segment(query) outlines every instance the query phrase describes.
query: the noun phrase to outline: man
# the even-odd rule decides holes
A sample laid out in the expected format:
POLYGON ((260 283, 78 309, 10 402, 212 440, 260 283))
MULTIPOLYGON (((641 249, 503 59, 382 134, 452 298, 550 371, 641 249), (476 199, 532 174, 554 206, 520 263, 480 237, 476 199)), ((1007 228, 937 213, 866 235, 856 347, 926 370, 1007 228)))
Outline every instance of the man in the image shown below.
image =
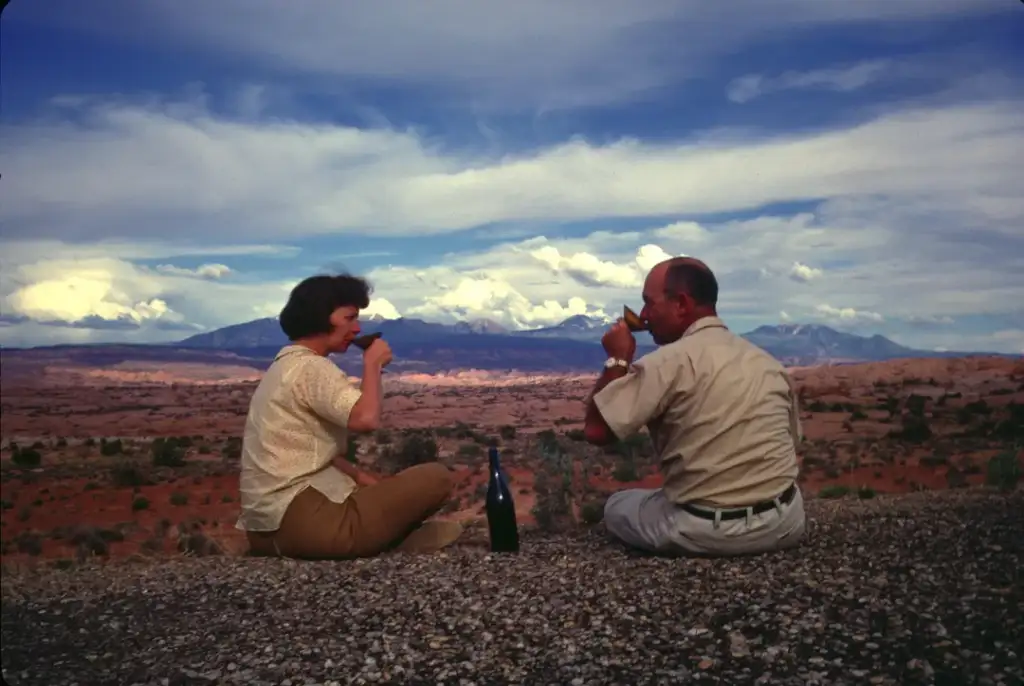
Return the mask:
POLYGON ((625 439, 647 425, 664 477, 663 489, 630 489, 613 494, 606 503, 604 519, 608 532, 631 546, 659 554, 744 555, 797 546, 806 531, 802 496, 796 482, 799 469, 795 450, 801 434, 795 389, 783 366, 766 352, 728 330, 716 311, 718 284, 709 267, 694 258, 673 258, 653 266, 644 283, 642 316, 658 348, 634 363, 636 340, 621 319, 604 336, 602 342, 609 358, 586 408, 585 433, 588 442, 601 446, 625 439))

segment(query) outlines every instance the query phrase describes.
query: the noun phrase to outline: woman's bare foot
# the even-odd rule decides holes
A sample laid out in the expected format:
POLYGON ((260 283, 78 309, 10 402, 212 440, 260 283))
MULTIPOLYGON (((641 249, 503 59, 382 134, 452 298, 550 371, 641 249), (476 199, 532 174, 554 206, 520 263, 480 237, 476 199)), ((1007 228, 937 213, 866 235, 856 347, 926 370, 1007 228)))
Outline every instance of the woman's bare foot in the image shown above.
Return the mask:
POLYGON ((424 522, 421 526, 412 531, 394 550, 401 552, 418 553, 431 553, 436 552, 455 542, 463 533, 464 527, 459 522, 440 520, 430 520, 424 522))

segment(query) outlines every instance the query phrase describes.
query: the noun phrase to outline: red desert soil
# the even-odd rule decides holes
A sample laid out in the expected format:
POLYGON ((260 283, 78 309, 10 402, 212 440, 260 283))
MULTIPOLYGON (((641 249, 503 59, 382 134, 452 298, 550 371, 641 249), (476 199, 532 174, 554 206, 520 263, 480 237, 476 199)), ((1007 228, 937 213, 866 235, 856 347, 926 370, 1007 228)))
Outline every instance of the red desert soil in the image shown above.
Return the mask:
MULTIPOLYGON (((212 542, 228 554, 245 551, 244 535, 233 527, 238 514, 237 443, 257 374, 248 368, 190 364, 155 368, 124 364, 102 370, 49 366, 30 374, 4 374, 0 439, 2 557, 5 564, 41 559, 67 559, 103 551, 114 557, 174 553, 180 545, 201 555, 212 542), (151 444, 155 437, 190 437, 182 467, 153 467, 151 444), (12 446, 40 453, 41 465, 31 470, 12 463, 12 446), (100 446, 119 438, 118 448, 100 446)), ((979 357, 960 359, 920 359, 856 365, 792 369, 803 399, 802 485, 809 494, 834 485, 892 493, 984 483, 987 460, 1013 449, 1022 465, 1019 433, 1007 438, 1024 403, 1024 360, 979 357)), ((550 507, 535 494, 535 481, 543 468, 539 445, 550 430, 573 461, 571 519, 580 519, 583 507, 622 487, 657 487, 661 480, 644 440, 623 451, 597 449, 580 441, 583 402, 594 377, 499 374, 469 371, 443 375, 390 375, 386 380, 386 429, 358 440, 359 468, 380 478, 397 468, 409 437, 427 429, 437 445, 439 458, 457 472, 460 485, 452 504, 442 515, 482 527, 487 440, 498 435, 521 522, 534 526, 535 508, 550 507)))

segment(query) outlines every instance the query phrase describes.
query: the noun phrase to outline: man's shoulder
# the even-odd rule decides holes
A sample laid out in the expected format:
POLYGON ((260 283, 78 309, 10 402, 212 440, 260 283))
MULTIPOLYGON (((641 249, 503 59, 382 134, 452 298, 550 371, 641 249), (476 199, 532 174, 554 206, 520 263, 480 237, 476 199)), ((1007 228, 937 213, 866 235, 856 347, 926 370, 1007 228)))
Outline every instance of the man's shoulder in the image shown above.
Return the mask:
POLYGON ((684 339, 680 339, 671 343, 659 346, 648 352, 635 361, 634 365, 647 369, 651 369, 662 366, 677 366, 692 356, 692 350, 685 343, 684 339))

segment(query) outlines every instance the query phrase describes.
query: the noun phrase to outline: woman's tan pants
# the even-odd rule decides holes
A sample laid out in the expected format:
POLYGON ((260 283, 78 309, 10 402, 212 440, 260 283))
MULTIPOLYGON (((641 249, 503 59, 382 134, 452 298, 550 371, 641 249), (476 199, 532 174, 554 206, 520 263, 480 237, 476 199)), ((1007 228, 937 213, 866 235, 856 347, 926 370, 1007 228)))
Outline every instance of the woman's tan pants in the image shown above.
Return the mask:
POLYGON ((417 465, 372 485, 358 488, 342 503, 332 502, 312 487, 306 488, 295 497, 286 511, 278 530, 271 532, 248 532, 251 554, 261 556, 280 556, 308 559, 328 559, 366 557, 373 556, 397 546, 406 536, 442 506, 451 494, 454 485, 451 470, 437 462, 417 465))

